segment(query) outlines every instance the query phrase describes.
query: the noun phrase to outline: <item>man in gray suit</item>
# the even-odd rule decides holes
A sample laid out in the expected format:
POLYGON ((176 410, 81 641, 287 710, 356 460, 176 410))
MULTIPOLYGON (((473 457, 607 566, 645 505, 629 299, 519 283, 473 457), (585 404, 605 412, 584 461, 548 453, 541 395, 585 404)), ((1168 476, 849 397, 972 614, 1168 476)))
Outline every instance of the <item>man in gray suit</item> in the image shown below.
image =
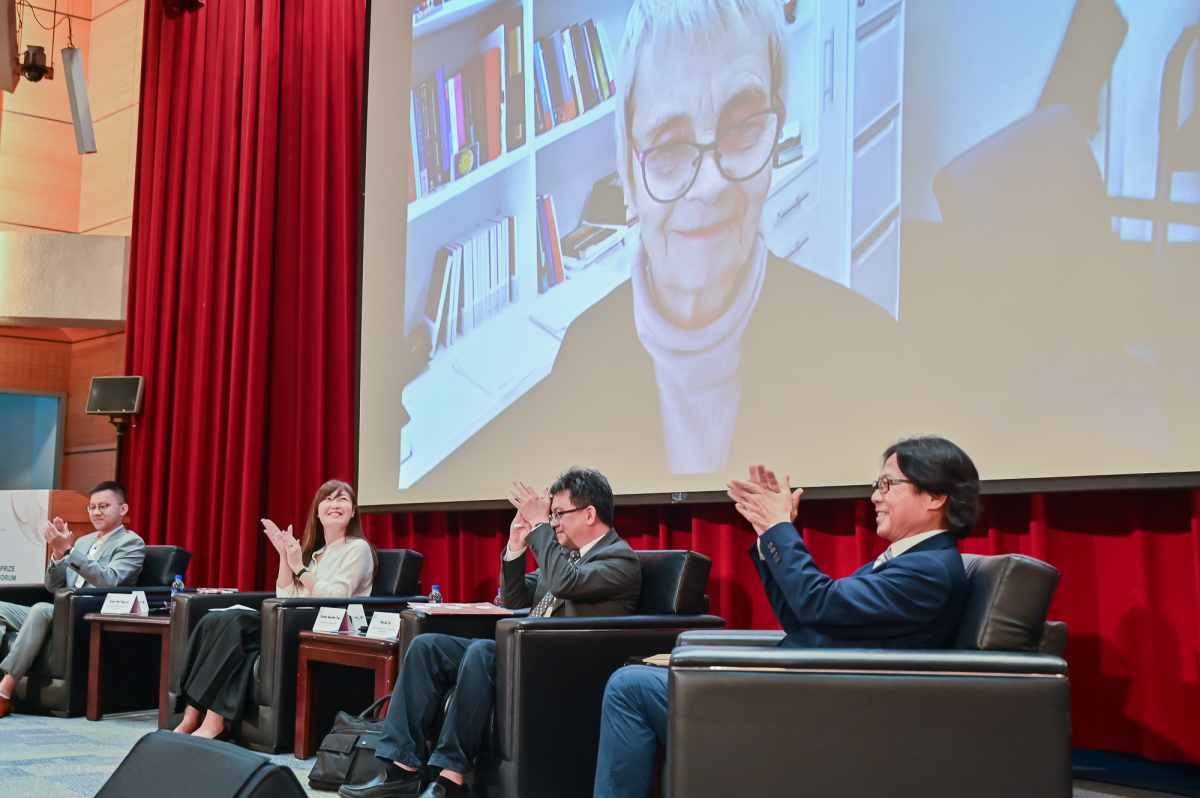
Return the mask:
MULTIPOLYGON (((531 608, 530 617, 578 617, 634 614, 640 595, 641 569, 637 555, 613 528, 613 497, 608 481, 597 471, 572 467, 541 495, 524 482, 515 482, 510 501, 518 510, 502 560, 501 599, 507 609, 531 608), (526 575, 527 556, 531 553, 541 568, 526 575)), ((496 647, 494 640, 471 640, 438 634, 418 635, 407 651, 375 755, 388 762, 385 773, 363 784, 342 786, 338 794, 346 798, 458 798, 468 793, 461 780, 473 767, 495 699, 496 647), (456 688, 434 751, 426 763, 425 726, 452 688, 456 688), (441 769, 436 781, 430 780, 429 768, 441 769)))
MULTIPOLYGON (((135 584, 144 563, 144 542, 138 535, 123 526, 122 518, 128 511, 125 487, 114 481, 104 481, 92 489, 88 509, 90 520, 96 531, 76 540, 61 517, 46 522, 42 532, 52 553, 45 577, 45 588, 51 592, 63 588, 110 588, 135 584)), ((8 655, 0 664, 4 675, 0 682, 0 718, 10 713, 12 693, 35 659, 51 629, 54 604, 39 602, 30 607, 0 601, 0 638, 11 629, 20 632, 8 655)))

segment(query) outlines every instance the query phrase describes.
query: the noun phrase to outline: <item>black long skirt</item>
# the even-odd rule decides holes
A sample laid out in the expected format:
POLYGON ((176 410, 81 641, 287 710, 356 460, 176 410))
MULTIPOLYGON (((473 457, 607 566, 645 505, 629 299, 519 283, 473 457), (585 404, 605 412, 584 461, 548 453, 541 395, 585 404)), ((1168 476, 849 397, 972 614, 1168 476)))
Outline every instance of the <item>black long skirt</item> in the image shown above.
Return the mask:
POLYGON ((250 691, 254 665, 260 654, 262 612, 249 610, 230 610, 207 613, 196 626, 189 639, 180 680, 181 699, 201 709, 211 710, 231 722, 240 719, 250 691))

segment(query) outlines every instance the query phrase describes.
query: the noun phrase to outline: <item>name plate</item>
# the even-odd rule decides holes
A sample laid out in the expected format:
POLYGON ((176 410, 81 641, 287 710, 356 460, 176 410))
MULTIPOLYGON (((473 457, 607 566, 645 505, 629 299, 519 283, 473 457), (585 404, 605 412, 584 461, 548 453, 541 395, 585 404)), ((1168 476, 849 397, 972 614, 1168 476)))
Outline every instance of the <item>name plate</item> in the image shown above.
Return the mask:
POLYGON ((324 607, 320 609, 318 617, 311 631, 322 633, 336 633, 344 631, 351 631, 348 617, 345 608, 324 607))
POLYGON ((376 639, 396 639, 399 630, 400 620, 399 613, 382 612, 374 612, 365 637, 376 639))
POLYGON ((351 604, 348 608, 347 613, 351 628, 356 634, 362 632, 367 625, 367 620, 365 614, 364 608, 362 604, 351 604))
POLYGON ((144 592, 139 591, 141 598, 140 603, 138 593, 113 593, 107 594, 100 614, 114 615, 131 614, 146 614, 140 609, 145 603, 144 592))

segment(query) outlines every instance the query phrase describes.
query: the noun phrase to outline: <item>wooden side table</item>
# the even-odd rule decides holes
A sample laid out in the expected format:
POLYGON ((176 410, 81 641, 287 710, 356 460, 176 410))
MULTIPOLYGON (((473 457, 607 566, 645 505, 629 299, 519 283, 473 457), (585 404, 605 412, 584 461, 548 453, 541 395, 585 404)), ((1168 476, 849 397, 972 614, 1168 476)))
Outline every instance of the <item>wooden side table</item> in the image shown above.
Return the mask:
POLYGON ((317 738, 314 727, 319 689, 319 681, 310 663, 321 662, 360 667, 375 670, 375 699, 391 693, 397 679, 399 666, 399 648, 397 640, 380 640, 345 634, 333 634, 301 631, 299 649, 295 733, 295 758, 307 759, 315 753, 317 738))
POLYGON ((107 615, 99 613, 88 613, 83 618, 91 623, 90 654, 86 718, 91 721, 100 721, 103 716, 104 668, 103 646, 105 631, 160 635, 160 664, 158 718, 158 726, 161 730, 167 726, 167 705, 170 645, 169 640, 171 620, 169 616, 155 616, 107 615))

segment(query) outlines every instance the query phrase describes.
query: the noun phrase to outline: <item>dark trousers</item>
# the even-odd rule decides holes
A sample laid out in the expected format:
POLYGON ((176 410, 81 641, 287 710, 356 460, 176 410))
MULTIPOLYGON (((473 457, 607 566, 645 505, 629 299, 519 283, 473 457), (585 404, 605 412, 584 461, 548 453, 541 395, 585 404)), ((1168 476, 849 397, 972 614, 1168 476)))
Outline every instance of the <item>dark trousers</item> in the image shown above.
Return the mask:
POLYGON ((650 666, 628 666, 618 669, 609 680, 604 694, 594 798, 645 798, 652 793, 657 746, 666 746, 668 715, 668 669, 650 666))
POLYGON ((427 762, 430 766, 465 774, 473 769, 495 701, 496 645, 493 640, 473 640, 428 633, 417 636, 406 652, 375 755, 414 768, 425 762, 426 744, 448 694, 453 689, 454 695, 447 709, 435 749, 427 762))

